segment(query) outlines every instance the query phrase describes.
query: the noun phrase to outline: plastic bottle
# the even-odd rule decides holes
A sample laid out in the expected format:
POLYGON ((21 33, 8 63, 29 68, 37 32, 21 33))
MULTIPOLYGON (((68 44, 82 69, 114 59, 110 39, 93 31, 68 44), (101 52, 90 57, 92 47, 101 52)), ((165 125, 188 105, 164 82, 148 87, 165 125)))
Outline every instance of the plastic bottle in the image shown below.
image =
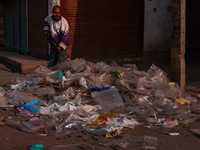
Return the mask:
POLYGON ((25 103, 21 104, 21 108, 22 107, 34 113, 39 113, 39 108, 35 106, 37 105, 41 102, 37 99, 34 99, 29 102, 25 104, 23 104, 25 103))

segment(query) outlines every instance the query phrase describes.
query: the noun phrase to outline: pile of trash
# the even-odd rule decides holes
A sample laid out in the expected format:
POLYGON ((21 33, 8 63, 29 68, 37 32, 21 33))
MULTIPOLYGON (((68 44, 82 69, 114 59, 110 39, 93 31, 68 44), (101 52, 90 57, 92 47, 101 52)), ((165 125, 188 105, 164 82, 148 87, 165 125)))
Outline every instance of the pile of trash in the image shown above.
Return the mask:
POLYGON ((147 72, 138 70, 136 64, 127 64, 120 66, 114 61, 110 65, 104 62, 93 63, 79 58, 60 64, 51 68, 41 66, 35 70, 33 74, 28 74, 23 78, 17 78, 16 82, 0 88, 0 107, 14 107, 17 111, 17 115, 22 115, 32 116, 32 118, 24 122, 15 121, 11 119, 6 119, 6 124, 17 128, 26 132, 39 132, 51 135, 60 136, 83 130, 92 134, 99 135, 104 135, 107 137, 114 137, 120 134, 124 127, 134 129, 136 125, 158 126, 168 128, 172 128, 182 123, 187 124, 194 121, 199 118, 199 113, 200 107, 195 106, 194 110, 197 110, 194 114, 192 110, 192 104, 198 100, 180 89, 178 83, 170 82, 165 72, 153 64, 147 72))

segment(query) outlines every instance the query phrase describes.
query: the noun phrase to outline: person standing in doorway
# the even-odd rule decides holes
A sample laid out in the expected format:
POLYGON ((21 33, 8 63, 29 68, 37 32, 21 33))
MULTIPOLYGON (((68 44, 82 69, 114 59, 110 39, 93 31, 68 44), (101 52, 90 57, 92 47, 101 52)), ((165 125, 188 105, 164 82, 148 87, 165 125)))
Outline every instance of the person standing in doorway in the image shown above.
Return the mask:
POLYGON ((69 27, 68 21, 62 16, 61 11, 61 7, 57 5, 53 7, 52 14, 51 14, 45 18, 44 22, 45 26, 44 29, 44 33, 47 37, 50 44, 50 48, 49 63, 49 67, 51 67, 57 64, 58 63, 64 62, 66 61, 66 57, 67 47, 68 46, 71 44, 70 38, 69 27))

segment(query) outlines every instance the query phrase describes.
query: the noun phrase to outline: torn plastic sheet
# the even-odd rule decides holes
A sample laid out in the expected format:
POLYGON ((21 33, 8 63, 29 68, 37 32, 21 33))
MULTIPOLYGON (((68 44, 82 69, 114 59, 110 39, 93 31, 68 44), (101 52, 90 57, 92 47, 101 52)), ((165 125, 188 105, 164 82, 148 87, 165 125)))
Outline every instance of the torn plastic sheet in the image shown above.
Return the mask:
POLYGON ((154 150, 158 148, 157 147, 158 141, 156 137, 153 137, 145 135, 144 137, 139 136, 135 136, 126 134, 122 139, 117 140, 109 142, 100 142, 100 144, 106 147, 120 148, 127 149, 125 148, 129 148, 136 149, 134 148, 145 149, 150 149, 154 150))
POLYGON ((4 88, 0 86, 0 97, 3 97, 4 96, 6 92, 4 88))
POLYGON ((102 107, 102 110, 109 112, 122 112, 125 107, 125 105, 123 101, 121 96, 118 91, 113 85, 110 89, 103 91, 96 92, 92 92, 91 95, 95 102, 102 107))
POLYGON ((51 87, 42 87, 44 88, 40 88, 38 89, 36 94, 39 96, 50 95, 54 95, 55 93, 55 89, 51 87))
POLYGON ((47 150, 60 150, 65 149, 69 150, 84 149, 90 150, 94 150, 98 149, 93 146, 86 143, 78 143, 80 144, 75 144, 63 145, 59 145, 46 148, 44 149, 47 150))
POLYGON ((66 102, 64 106, 63 104, 63 106, 56 103, 54 103, 46 107, 40 107, 40 113, 44 115, 56 115, 62 112, 72 111, 76 109, 75 104, 71 102, 67 102, 67 104, 66 102))
POLYGON ((84 130, 83 129, 82 123, 76 122, 78 121, 72 122, 74 121, 70 121, 63 123, 57 126, 56 127, 56 136, 62 136, 68 134, 74 133, 77 132, 84 130))
POLYGON ((72 98, 74 98, 75 94, 76 94, 73 88, 71 87, 68 88, 62 92, 61 91, 60 95, 56 96, 54 96, 54 100, 68 100, 68 101, 72 98))

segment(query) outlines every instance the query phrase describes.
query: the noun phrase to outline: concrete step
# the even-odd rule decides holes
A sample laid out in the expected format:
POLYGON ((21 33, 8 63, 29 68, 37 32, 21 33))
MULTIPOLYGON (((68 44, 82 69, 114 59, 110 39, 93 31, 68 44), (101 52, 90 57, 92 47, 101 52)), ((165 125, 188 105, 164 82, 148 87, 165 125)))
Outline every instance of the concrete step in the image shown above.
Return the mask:
POLYGON ((22 55, 14 52, 0 52, 0 63, 4 64, 4 65, 12 71, 15 72, 27 73, 35 69, 41 65, 44 66, 48 66, 48 61, 40 59, 26 55, 22 55))

